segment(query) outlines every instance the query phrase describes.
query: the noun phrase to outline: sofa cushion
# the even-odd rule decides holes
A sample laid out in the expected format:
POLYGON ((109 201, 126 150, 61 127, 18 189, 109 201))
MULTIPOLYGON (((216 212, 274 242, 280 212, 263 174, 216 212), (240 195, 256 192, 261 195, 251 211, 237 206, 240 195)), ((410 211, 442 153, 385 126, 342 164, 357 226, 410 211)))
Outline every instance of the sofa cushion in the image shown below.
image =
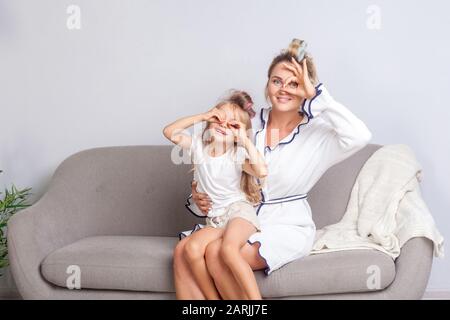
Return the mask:
POLYGON ((262 293, 264 297, 283 297, 301 295, 313 295, 337 293, 364 292, 382 290, 389 286, 393 281, 395 277, 395 265, 394 260, 383 252, 372 249, 359 249, 355 250, 347 250, 310 255, 287 264, 280 269, 275 271, 268 276, 258 274, 257 279, 262 293))
POLYGON ((71 275, 65 272, 70 265, 76 265, 80 267, 81 275, 81 288, 122 290, 168 292, 174 292, 172 269, 172 252, 179 238, 173 237, 133 236, 96 236, 85 238, 57 250, 48 255, 41 264, 41 272, 45 279, 54 284, 66 288, 66 280, 71 275))
MULTIPOLYGON (((83 239, 55 251, 48 255, 41 265, 41 271, 45 279, 58 286, 66 287, 66 281, 69 275, 66 271, 69 265, 76 265, 80 267, 81 273, 81 288, 142 291, 161 292, 174 292, 172 268, 172 258, 173 250, 178 241, 175 237, 113 236, 96 236, 83 239)), ((301 259, 291 262, 267 276, 261 271, 256 272, 256 277, 264 298, 333 293, 362 292, 385 289, 395 278, 395 265, 392 259, 384 253, 371 249, 341 251, 307 256, 301 259), (374 277, 373 271, 379 272, 379 286, 374 288, 366 286, 369 278, 374 277)))

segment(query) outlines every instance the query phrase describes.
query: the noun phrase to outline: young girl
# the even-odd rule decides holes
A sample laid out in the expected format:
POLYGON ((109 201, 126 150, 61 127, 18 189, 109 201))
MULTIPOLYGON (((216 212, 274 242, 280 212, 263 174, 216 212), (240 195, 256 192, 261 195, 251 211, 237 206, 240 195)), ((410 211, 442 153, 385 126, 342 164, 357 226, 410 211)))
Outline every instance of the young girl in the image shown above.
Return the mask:
POLYGON ((260 188, 255 179, 263 179, 267 174, 267 168, 263 158, 251 141, 251 124, 250 120, 255 114, 252 108, 252 101, 249 95, 242 91, 234 91, 230 96, 205 113, 182 118, 166 126, 163 131, 165 137, 180 146, 188 152, 194 165, 194 179, 198 185, 198 190, 208 194, 213 204, 206 217, 206 226, 196 225, 193 230, 180 233, 180 238, 186 235, 190 238, 186 244, 186 258, 189 262, 191 269, 207 299, 221 299, 207 270, 204 257, 207 245, 218 238, 223 237, 224 248, 222 255, 237 281, 241 284, 243 290, 249 299, 260 299, 259 289, 248 284, 256 281, 248 281, 249 277, 254 277, 254 273, 238 252, 253 233, 261 231, 254 207, 260 200, 260 188), (206 128, 199 134, 188 135, 184 129, 203 121, 207 122, 206 128))

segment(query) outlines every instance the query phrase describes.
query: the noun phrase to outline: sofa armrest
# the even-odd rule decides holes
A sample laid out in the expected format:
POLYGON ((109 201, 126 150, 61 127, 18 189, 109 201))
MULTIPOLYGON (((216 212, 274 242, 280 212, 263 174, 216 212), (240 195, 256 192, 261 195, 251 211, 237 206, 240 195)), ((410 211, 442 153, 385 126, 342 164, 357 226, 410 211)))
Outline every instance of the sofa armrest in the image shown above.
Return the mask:
POLYGON ((417 237, 411 239, 404 244, 401 250, 401 254, 397 258, 395 262, 396 268, 396 274, 395 279, 389 287, 385 290, 386 298, 389 299, 421 299, 426 289, 431 271, 433 259, 433 242, 425 237, 417 237))
POLYGON ((51 252, 77 240, 85 236, 86 230, 77 225, 71 225, 67 212, 70 208, 70 204, 65 203, 50 193, 48 191, 44 196, 31 206, 17 213, 10 218, 7 228, 8 248, 8 255, 10 263, 10 268, 19 292, 24 299, 46 299, 50 296, 53 286, 42 277, 40 270, 40 265, 44 258, 51 252))

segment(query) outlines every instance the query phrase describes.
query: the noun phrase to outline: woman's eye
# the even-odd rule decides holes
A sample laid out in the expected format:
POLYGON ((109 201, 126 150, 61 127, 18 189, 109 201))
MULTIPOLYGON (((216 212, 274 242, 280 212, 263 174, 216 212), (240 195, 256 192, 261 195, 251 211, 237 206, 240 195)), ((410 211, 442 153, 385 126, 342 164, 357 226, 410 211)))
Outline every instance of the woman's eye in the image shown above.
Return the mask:
POLYGON ((290 82, 289 85, 290 88, 295 89, 298 87, 298 83, 294 82, 290 82))
POLYGON ((278 86, 282 83, 277 79, 275 79, 272 81, 273 83, 274 84, 277 86, 278 86))

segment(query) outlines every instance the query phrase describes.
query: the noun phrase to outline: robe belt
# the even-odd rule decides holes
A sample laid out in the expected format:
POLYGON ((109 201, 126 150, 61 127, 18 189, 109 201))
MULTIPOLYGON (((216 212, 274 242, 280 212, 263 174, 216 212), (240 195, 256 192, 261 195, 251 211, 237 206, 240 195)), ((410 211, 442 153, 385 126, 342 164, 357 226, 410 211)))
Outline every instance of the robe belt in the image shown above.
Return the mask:
POLYGON ((261 201, 261 204, 274 204, 292 201, 303 199, 307 198, 307 194, 300 194, 296 195, 290 196, 285 197, 272 199, 268 200, 261 201))

